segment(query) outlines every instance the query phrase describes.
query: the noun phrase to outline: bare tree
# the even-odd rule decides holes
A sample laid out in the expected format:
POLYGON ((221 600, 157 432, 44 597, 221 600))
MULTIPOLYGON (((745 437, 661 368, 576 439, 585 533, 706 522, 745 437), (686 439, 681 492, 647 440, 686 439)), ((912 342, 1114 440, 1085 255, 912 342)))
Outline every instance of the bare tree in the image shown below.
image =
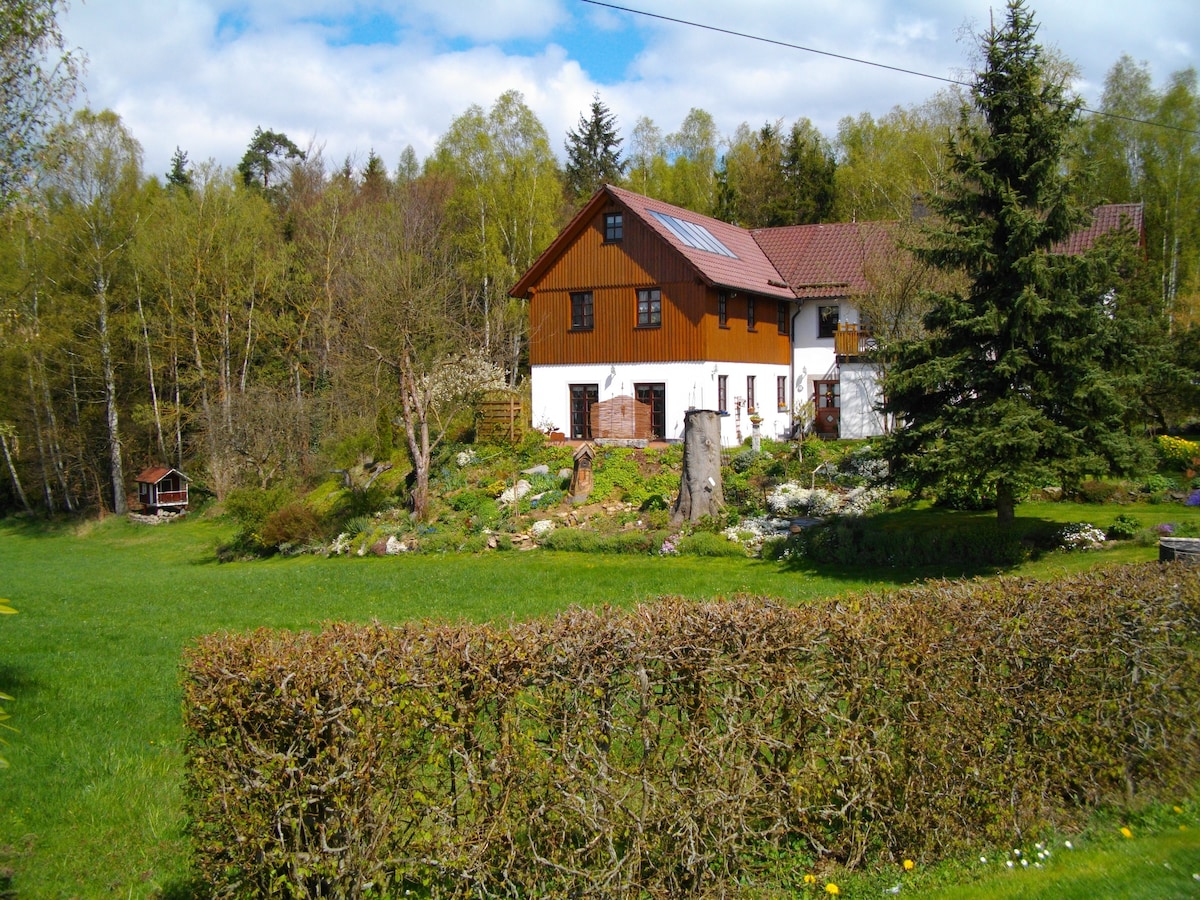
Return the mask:
POLYGON ((454 244, 445 228, 446 183, 426 178, 397 187, 357 210, 353 252, 348 264, 353 298, 354 351, 373 368, 380 391, 395 392, 398 403, 398 420, 413 467, 412 508, 419 520, 428 515, 430 462, 451 418, 480 390, 503 381, 503 374, 481 357, 482 339, 472 328, 453 254, 454 244))

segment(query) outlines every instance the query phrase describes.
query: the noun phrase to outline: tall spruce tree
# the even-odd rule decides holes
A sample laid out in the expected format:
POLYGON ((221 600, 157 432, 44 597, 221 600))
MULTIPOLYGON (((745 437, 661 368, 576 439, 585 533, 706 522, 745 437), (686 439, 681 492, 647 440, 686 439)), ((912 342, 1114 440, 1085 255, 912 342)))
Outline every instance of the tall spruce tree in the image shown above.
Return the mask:
POLYGON ((588 197, 604 184, 615 183, 621 178, 625 165, 620 158, 620 146, 623 140, 619 137, 615 116, 600 99, 598 92, 593 96, 588 117, 581 114, 577 128, 569 131, 565 145, 567 160, 565 173, 566 187, 571 197, 578 201, 588 197))
POLYGON ((1004 24, 980 36, 984 68, 976 76, 970 95, 978 117, 965 105, 950 147, 951 176, 940 195, 931 198, 936 217, 920 255, 939 269, 964 273, 966 288, 934 295, 925 323, 928 337, 901 345, 884 379, 886 409, 899 424, 885 445, 895 475, 935 489, 944 498, 956 495, 994 503, 1001 523, 1013 520, 1015 502, 1032 486, 1055 483, 1069 486, 1086 476, 1129 467, 1135 461, 1137 444, 1124 426, 1129 393, 1121 378, 1134 366, 1134 348, 1119 340, 1111 308, 1119 295, 1112 249, 1106 243, 1083 255, 1056 253, 1054 249, 1086 220, 1086 213, 1073 198, 1071 180, 1064 165, 1079 108, 1038 43, 1033 16, 1021 0, 1009 0, 1004 24))

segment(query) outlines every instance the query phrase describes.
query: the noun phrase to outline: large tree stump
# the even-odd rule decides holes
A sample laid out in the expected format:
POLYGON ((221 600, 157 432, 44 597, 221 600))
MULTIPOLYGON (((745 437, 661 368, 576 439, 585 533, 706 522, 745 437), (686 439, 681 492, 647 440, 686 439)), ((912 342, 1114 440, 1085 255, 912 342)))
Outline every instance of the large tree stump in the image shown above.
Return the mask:
POLYGON ((685 414, 683 459, 680 492, 672 511, 672 522, 676 524, 686 519, 693 522, 704 516, 716 516, 724 506, 721 473, 720 416, 717 412, 709 410, 691 410, 685 414))

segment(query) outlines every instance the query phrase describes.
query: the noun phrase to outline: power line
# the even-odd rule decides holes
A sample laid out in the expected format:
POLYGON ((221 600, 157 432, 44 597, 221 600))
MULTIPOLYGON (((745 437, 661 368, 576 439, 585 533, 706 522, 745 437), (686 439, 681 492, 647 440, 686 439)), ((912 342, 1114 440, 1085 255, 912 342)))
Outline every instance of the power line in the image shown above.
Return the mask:
MULTIPOLYGON (((973 84, 959 80, 818 49, 794 43, 733 30, 619 5, 601 0, 580 0, 585 3, 618 11, 753 41, 818 55, 936 81, 955 86, 970 88, 973 84)), ((1096 110, 1081 106, 1080 110, 1085 113, 1135 124, 1158 127, 1200 137, 1200 131, 1169 124, 1139 119, 1123 115, 1096 110)))

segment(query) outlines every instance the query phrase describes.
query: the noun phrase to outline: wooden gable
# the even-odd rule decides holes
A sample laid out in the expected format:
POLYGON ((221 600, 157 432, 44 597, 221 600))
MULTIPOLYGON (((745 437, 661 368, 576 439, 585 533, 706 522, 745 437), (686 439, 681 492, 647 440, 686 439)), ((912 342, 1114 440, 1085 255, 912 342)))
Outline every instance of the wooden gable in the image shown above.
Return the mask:
MULTIPOLYGON (((606 187, 597 193, 509 293, 530 299, 530 361, 532 365, 588 364, 719 359, 777 363, 786 362, 789 346, 787 335, 780 335, 777 326, 777 297, 763 298, 755 304, 760 327, 748 332, 744 315, 748 295, 712 281, 713 273, 724 273, 731 267, 724 257, 708 273, 693 263, 643 210, 629 204, 629 193, 606 187), (661 326, 638 327, 637 290, 654 288, 661 292, 661 326), (572 293, 591 294, 592 325, 588 328, 572 328, 572 293), (717 299, 722 292, 733 299, 729 309, 743 312, 735 328, 718 330, 717 299), (622 215, 622 239, 605 240, 606 215, 622 215)), ((746 283, 767 282, 763 260, 756 259, 754 267, 747 266, 746 283)), ((655 201, 648 201, 683 216, 701 217, 655 201)), ((746 231, 746 240, 758 250, 746 231)), ((721 274, 726 281, 738 279, 721 274)))

